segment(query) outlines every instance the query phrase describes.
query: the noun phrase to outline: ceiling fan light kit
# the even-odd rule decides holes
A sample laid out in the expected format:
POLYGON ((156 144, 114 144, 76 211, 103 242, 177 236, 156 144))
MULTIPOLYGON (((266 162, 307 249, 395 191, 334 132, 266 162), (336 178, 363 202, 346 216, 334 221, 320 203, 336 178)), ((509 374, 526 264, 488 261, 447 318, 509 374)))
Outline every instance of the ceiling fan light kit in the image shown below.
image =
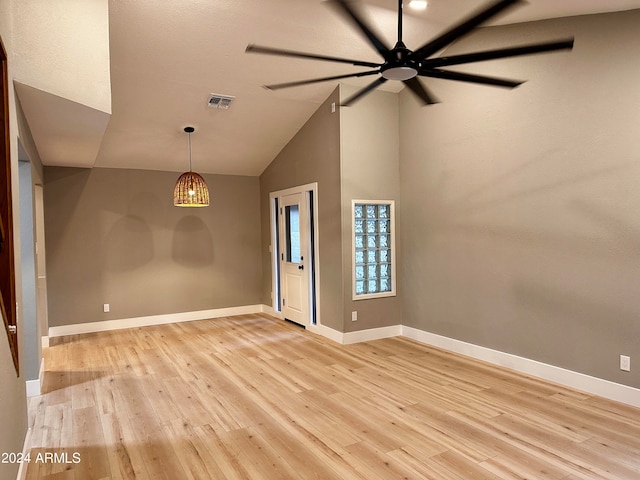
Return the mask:
POLYGON ((390 80, 404 81, 413 78, 418 75, 418 70, 412 67, 406 66, 398 66, 396 67, 391 67, 385 70, 381 71, 381 74, 385 79, 390 80))
POLYGON ((574 37, 546 42, 434 58, 435 54, 472 31, 477 27, 512 7, 526 3, 524 0, 501 0, 495 1, 447 30, 415 50, 408 49, 402 41, 403 15, 403 0, 398 0, 397 42, 393 48, 389 48, 377 33, 370 27, 350 0, 330 0, 337 10, 351 22, 383 59, 379 63, 255 45, 251 44, 246 48, 246 52, 350 64, 354 66, 373 68, 369 70, 348 74, 268 85, 264 87, 273 90, 342 79, 378 75, 376 79, 343 102, 341 106, 349 106, 387 81, 401 81, 425 106, 439 102, 417 77, 427 77, 508 88, 514 88, 521 85, 523 81, 479 75, 444 69, 442 67, 562 50, 572 50, 574 42, 574 37))

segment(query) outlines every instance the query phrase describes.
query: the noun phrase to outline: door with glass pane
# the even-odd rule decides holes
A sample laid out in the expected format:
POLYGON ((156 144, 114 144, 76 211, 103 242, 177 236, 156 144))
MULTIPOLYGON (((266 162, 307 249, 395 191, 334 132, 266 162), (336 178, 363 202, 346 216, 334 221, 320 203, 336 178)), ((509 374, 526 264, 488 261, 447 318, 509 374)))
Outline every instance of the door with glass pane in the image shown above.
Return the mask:
POLYGON ((297 193, 279 198, 279 217, 280 273, 282 312, 284 318, 305 326, 309 324, 309 276, 305 270, 310 263, 305 259, 308 255, 308 216, 304 201, 304 193, 297 193))

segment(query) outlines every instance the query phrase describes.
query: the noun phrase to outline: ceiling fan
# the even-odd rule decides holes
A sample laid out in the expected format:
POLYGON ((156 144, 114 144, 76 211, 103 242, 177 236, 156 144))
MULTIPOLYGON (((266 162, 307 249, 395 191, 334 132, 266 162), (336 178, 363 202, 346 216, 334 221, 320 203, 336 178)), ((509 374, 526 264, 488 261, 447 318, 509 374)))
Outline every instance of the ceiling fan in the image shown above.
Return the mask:
POLYGON ((473 30, 473 29, 512 6, 527 3, 522 0, 502 0, 496 1, 446 31, 415 50, 408 49, 402 39, 402 20, 403 0, 398 0, 398 40, 393 48, 389 48, 385 43, 372 29, 348 0, 330 0, 359 30, 384 60, 378 63, 255 45, 251 44, 246 48, 246 52, 345 63, 373 69, 348 74, 268 85, 264 87, 273 90, 348 78, 377 75, 376 79, 343 102, 342 106, 350 105, 388 80, 401 81, 426 105, 439 103, 417 77, 429 77, 510 88, 514 88, 525 82, 514 80, 478 75, 443 69, 443 67, 566 49, 572 49, 574 41, 573 37, 554 41, 455 55, 430 58, 436 53, 473 30))

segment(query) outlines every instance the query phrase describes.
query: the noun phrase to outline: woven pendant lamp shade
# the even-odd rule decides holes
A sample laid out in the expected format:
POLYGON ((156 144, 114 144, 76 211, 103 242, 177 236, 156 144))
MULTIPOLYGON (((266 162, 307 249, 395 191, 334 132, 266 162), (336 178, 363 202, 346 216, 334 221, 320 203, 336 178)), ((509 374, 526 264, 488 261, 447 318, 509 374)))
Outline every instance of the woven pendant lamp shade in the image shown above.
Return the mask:
POLYGON ((182 207, 202 207, 209 206, 209 193, 208 188, 202 176, 194 172, 184 172, 178 179, 175 185, 174 192, 174 205, 182 207))
POLYGON ((192 171, 191 166, 192 161, 191 156, 191 134, 196 130, 192 127, 185 127, 184 130, 189 136, 189 171, 182 174, 176 182, 174 189, 174 206, 183 207, 204 207, 209 206, 210 200, 208 188, 202 176, 192 171))

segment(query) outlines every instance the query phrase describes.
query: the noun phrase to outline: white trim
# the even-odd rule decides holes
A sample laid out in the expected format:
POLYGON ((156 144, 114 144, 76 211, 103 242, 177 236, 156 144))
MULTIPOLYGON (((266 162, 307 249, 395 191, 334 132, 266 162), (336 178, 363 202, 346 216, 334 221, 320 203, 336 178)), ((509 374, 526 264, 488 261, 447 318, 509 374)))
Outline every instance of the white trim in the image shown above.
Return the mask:
POLYGON ((303 193, 312 190, 316 193, 318 186, 318 182, 313 182, 302 185, 292 187, 281 190, 270 192, 270 199, 274 198, 284 196, 300 193, 303 193))
POLYGON ((42 336, 41 338, 41 342, 42 348, 48 348, 49 346, 49 337, 47 336, 42 336))
POLYGON ((41 394, 41 383, 39 379, 35 379, 37 380, 29 380, 25 381, 26 392, 26 396, 28 397, 32 397, 37 396, 41 394))
POLYGON ((271 192, 269 196, 270 224, 270 237, 271 269, 271 280, 272 284, 271 297, 271 307, 274 312, 281 313, 277 310, 278 302, 280 297, 279 270, 279 249, 277 248, 278 242, 278 237, 279 233, 276 228, 277 220, 276 200, 278 197, 277 192, 271 192))
POLYGON ((39 375, 38 379, 34 380, 29 380, 25 381, 26 393, 27 397, 39 396, 41 393, 41 387, 44 374, 44 358, 42 358, 39 371, 39 375))
POLYGON ((56 337, 70 335, 91 333, 138 327, 150 326, 184 322, 241 315, 260 313, 264 312, 264 305, 259 304, 255 305, 223 308, 217 309, 150 316, 111 320, 52 327, 49 328, 49 337, 56 337))
MULTIPOLYGON (((351 268, 352 278, 352 300, 355 301, 386 297, 396 296, 396 249, 395 245, 396 241, 395 228, 395 200, 371 200, 353 199, 351 207, 351 227, 352 233, 351 240, 352 262, 351 268), (389 248, 391 257, 390 259, 391 273, 391 289, 390 291, 367 294, 356 294, 356 249, 355 240, 356 236, 355 225, 355 208, 356 204, 367 205, 389 205, 390 209, 390 214, 389 218, 390 224, 390 230, 389 234, 390 240, 390 244, 389 248)), ((367 218, 365 213, 364 221, 366 222, 367 218)), ((368 249, 365 245, 365 251, 368 249)))
POLYGON ((337 343, 344 344, 344 333, 338 331, 326 326, 319 324, 307 326, 307 330, 313 333, 320 335, 333 341, 337 343))
MULTIPOLYGON (((310 183, 272 192, 269 193, 270 225, 270 230, 271 276, 272 285, 271 298, 271 302, 273 311, 272 315, 283 319, 282 312, 277 310, 278 300, 281 294, 278 276, 278 270, 280 266, 279 252, 277 248, 277 238, 279 234, 276 230, 276 212, 274 207, 276 199, 283 197, 300 193, 304 195, 306 207, 309 207, 309 192, 313 192, 313 201, 312 210, 314 219, 313 224, 308 223, 309 229, 309 241, 313 233, 314 244, 308 246, 313 249, 313 255, 314 261, 313 270, 314 274, 313 283, 316 289, 312 291, 312 284, 310 275, 309 277, 309 302, 315 301, 315 318, 313 318, 311 304, 309 304, 309 314, 308 319, 315 320, 315 324, 321 324, 320 307, 320 291, 318 287, 319 283, 320 269, 319 255, 318 184, 317 182, 310 183), (315 294, 315 300, 311 297, 315 294)), ((306 326, 313 325, 311 321, 306 326)))
POLYGON ((306 192, 307 198, 307 203, 309 203, 309 194, 313 192, 313 202, 311 206, 311 211, 313 215, 313 224, 310 225, 311 229, 310 234, 310 245, 313 250, 312 258, 314 259, 313 270, 314 273, 313 284, 310 283, 310 300, 314 302, 315 306, 315 318, 313 312, 312 305, 309 306, 310 310, 310 318, 314 320, 314 325, 321 325, 320 305, 321 303, 320 299, 321 293, 319 286, 320 276, 319 247, 319 212, 318 185, 316 181, 306 192), (311 237, 313 237, 313 241, 311 243, 311 237), (314 294, 315 298, 312 297, 314 294))
POLYGON ((402 335, 420 342, 519 372, 612 400, 620 402, 636 407, 640 407, 640 389, 583 374, 533 360, 461 341, 416 329, 411 327, 402 326, 402 335))
POLYGON ((357 331, 349 332, 343 334, 343 344, 351 344, 393 337, 402 335, 402 325, 395 325, 393 326, 389 326, 357 331))
POLYGON ((402 331, 402 325, 389 326, 344 333, 322 325, 313 325, 306 328, 307 330, 320 335, 342 345, 354 344, 356 343, 400 336, 402 331))
POLYGON ((262 308, 261 313, 264 313, 268 315, 273 316, 277 318, 280 318, 280 314, 274 310, 273 306, 262 304, 264 305, 261 305, 262 308))
MULTIPOLYGON (((24 458, 29 453, 30 449, 30 445, 32 430, 30 426, 25 434, 25 438, 24 440, 22 453, 24 458)), ((19 467, 16 478, 16 480, 25 480, 27 472, 29 462, 22 462, 19 467)))

